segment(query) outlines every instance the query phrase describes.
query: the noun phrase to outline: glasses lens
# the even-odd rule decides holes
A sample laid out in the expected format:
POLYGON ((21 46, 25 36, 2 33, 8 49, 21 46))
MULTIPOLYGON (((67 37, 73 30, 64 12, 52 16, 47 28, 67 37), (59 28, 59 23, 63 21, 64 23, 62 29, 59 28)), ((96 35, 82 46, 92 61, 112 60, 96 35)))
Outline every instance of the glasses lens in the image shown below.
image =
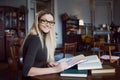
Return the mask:
POLYGON ((43 24, 47 24, 50 23, 48 24, 52 26, 56 23, 55 22, 46 20, 41 19, 40 22, 43 24))
POLYGON ((53 26, 55 23, 56 22, 50 21, 48 23, 53 26))

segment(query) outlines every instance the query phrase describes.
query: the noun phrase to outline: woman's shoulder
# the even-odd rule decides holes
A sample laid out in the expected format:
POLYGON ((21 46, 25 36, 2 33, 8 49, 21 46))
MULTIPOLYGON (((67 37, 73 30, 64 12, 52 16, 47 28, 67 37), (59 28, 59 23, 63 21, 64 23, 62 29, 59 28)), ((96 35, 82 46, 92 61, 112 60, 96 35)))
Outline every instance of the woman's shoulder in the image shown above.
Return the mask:
POLYGON ((27 39, 29 41, 38 41, 39 39, 38 35, 29 35, 27 39))
POLYGON ((28 38, 39 38, 38 35, 29 35, 28 38))
POLYGON ((36 35, 29 35, 25 41, 24 46, 25 47, 32 46, 33 47, 37 47, 41 45, 41 44, 39 37, 36 35), (40 45, 38 45, 39 43, 40 45))

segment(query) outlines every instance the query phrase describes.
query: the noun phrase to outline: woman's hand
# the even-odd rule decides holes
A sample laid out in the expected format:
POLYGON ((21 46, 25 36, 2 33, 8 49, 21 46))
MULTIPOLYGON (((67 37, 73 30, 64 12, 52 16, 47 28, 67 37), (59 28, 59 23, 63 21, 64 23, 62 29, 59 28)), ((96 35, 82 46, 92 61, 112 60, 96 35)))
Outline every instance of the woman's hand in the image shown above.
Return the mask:
POLYGON ((55 67, 55 63, 56 62, 52 61, 48 63, 48 67, 55 67))
POLYGON ((66 68, 67 70, 68 64, 65 62, 61 62, 63 63, 59 63, 59 64, 55 66, 57 71, 60 72, 65 70, 66 68))

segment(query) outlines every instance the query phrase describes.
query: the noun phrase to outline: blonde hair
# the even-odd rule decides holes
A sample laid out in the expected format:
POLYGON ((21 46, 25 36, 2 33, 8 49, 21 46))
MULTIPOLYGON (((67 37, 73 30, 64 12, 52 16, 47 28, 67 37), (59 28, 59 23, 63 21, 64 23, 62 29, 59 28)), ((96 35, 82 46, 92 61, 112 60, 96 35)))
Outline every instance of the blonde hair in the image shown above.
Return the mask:
MULTIPOLYGON (((54 60, 54 53, 56 45, 56 41, 55 32, 55 27, 52 27, 50 31, 50 32, 47 33, 45 39, 46 46, 47 48, 47 53, 48 51, 47 55, 47 59, 48 63, 50 60, 54 60)), ((40 19, 43 15, 47 14, 51 14, 52 16, 54 15, 50 12, 46 10, 42 11, 41 11, 37 13, 35 17, 35 21, 30 30, 26 36, 24 41, 21 47, 21 52, 23 49, 23 47, 26 40, 29 34, 30 35, 38 35, 42 45, 42 49, 44 47, 43 38, 41 32, 41 31, 38 27, 38 23, 39 17, 40 19)))

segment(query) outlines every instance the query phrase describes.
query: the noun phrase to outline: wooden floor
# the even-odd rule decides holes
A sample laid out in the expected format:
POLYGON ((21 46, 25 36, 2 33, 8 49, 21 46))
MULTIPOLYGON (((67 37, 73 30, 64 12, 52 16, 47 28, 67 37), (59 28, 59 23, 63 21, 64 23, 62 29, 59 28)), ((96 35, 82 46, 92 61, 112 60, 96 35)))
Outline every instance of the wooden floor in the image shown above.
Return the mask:
MULTIPOLYGON (((7 62, 4 61, 0 62, 0 80, 11 80, 9 78, 10 73, 9 73, 9 69, 7 64, 7 62)), ((78 52, 78 54, 84 54, 84 55, 89 55, 93 53, 91 51, 84 50, 84 51, 78 52)), ((15 80, 23 80, 21 79, 21 73, 19 73, 19 76, 16 77, 15 80)), ((109 64, 109 62, 106 62, 105 64, 109 64)), ((112 64, 114 66, 114 64, 112 64)), ((117 65, 115 64, 115 65, 117 65)), ((110 64, 111 65, 111 64, 110 64)), ((120 66, 119 66, 120 67, 120 66)))
POLYGON ((0 62, 0 80, 7 80, 8 74, 8 67, 7 62, 2 62, 4 61, 0 62))
POLYGON ((7 62, 5 61, 0 61, 0 80, 17 80, 22 80, 21 75, 21 71, 18 75, 18 77, 16 73, 14 76, 14 79, 13 78, 11 79, 11 78, 10 74, 11 76, 10 69, 7 62))

